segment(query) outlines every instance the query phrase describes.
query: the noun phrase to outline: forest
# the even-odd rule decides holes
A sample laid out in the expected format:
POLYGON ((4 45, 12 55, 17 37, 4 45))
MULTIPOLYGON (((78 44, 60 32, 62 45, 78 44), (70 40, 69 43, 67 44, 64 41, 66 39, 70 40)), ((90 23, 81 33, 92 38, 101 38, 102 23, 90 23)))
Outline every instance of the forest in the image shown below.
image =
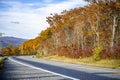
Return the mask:
MULTIPOLYGON (((46 17, 46 21, 48 22, 49 26, 46 30, 42 31, 36 38, 29 40, 20 45, 16 48, 14 50, 13 54, 11 53, 12 54, 5 53, 6 48, 4 48, 0 51, 6 55, 15 55, 15 51, 16 51, 16 55, 36 55, 37 57, 48 56, 54 55, 63 56, 76 59, 80 58, 89 57, 93 56, 93 57, 95 60, 106 59, 106 58, 111 59, 120 59, 120 1, 118 0, 84 0, 90 3, 87 6, 76 8, 69 10, 65 10, 63 11, 59 14, 52 14, 51 12, 50 16, 46 17)), ((7 47, 8 48, 11 46, 7 47)))

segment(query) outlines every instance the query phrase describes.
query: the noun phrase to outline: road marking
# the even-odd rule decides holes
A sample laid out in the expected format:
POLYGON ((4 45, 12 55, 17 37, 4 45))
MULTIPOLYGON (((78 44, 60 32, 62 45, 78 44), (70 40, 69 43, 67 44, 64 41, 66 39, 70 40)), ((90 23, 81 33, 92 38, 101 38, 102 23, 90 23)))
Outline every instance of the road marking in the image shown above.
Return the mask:
POLYGON ((20 64, 31 68, 39 70, 50 73, 56 75, 58 75, 62 77, 68 78, 74 80, 81 80, 73 77, 72 77, 61 74, 57 73, 47 70, 37 67, 27 64, 21 62, 17 60, 12 59, 14 58, 9 57, 8 59, 12 61, 20 64))

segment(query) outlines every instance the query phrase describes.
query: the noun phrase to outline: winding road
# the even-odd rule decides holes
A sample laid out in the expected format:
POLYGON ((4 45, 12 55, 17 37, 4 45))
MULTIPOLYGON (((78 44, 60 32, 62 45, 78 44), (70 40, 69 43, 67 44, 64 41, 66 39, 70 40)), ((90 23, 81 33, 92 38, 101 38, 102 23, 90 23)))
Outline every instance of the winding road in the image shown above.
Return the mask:
POLYGON ((41 59, 34 58, 31 56, 16 56, 12 57, 9 57, 5 62, 4 70, 0 71, 0 80, 120 80, 120 70, 118 69, 105 68, 92 66, 89 66, 77 64, 73 64, 61 62, 54 61, 41 59))

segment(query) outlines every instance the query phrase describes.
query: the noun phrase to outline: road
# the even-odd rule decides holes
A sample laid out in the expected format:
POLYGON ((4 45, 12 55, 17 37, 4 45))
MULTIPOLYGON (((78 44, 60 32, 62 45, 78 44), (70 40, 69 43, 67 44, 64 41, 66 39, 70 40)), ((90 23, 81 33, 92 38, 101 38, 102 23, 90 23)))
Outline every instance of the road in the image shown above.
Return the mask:
POLYGON ((17 56, 13 57, 9 57, 7 61, 6 59, 5 65, 5 69, 1 72, 2 78, 10 80, 31 80, 29 79, 34 80, 120 80, 120 70, 118 69, 102 68, 101 67, 89 66, 74 64, 67 63, 54 61, 40 59, 34 58, 31 56, 20 56, 16 57, 17 56))

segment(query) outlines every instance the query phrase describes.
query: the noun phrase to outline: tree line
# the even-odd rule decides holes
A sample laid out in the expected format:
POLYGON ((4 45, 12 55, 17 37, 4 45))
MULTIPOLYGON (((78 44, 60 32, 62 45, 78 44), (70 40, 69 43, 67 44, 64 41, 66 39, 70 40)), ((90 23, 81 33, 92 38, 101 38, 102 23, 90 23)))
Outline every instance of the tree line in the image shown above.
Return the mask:
POLYGON ((49 14, 51 15, 46 18, 48 20, 46 20, 50 26, 50 27, 43 31, 35 38, 25 42, 19 46, 18 47, 20 51, 20 54, 34 54, 38 56, 39 57, 44 56, 55 55, 64 56, 72 58, 76 58, 93 56, 97 61, 97 59, 106 58, 120 58, 120 4, 119 0, 84 0, 90 2, 89 5, 85 6, 86 7, 75 8, 68 11, 69 10, 65 10, 63 11, 59 14, 49 14))

